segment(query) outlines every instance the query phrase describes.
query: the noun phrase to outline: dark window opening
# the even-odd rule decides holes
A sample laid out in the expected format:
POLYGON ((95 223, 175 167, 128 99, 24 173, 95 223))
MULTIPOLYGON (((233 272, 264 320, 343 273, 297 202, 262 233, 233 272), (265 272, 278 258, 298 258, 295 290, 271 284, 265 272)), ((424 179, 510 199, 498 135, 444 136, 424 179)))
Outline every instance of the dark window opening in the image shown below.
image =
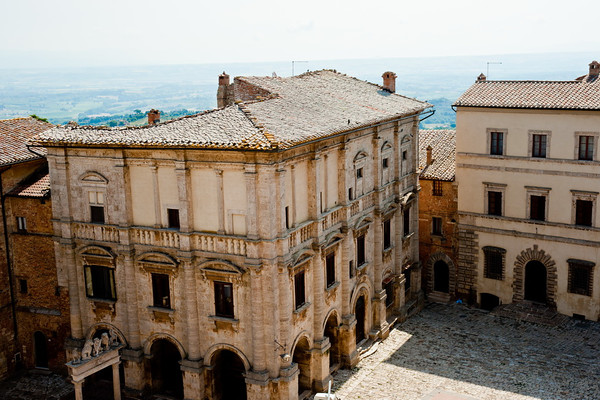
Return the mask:
POLYGON ((348 190, 348 198, 349 200, 353 200, 353 190, 354 189, 350 188, 348 190))
POLYGON ((294 280, 295 302, 295 308, 296 310, 300 308, 304 305, 306 301, 305 294, 305 271, 300 271, 294 275, 294 280))
POLYGON ((321 192, 319 192, 319 203, 320 213, 323 213, 324 210, 323 205, 323 193, 321 192))
POLYGON ((590 262, 576 260, 568 260, 569 265, 568 288, 568 292, 588 296, 592 296, 593 269, 594 263, 590 262))
POLYGON ((327 287, 331 287, 335 282, 335 253, 330 253, 330 254, 326 256, 326 283, 327 287))
POLYGON ((442 234, 442 218, 438 217, 432 217, 432 234, 435 235, 441 236, 442 234))
POLYGON ((385 302, 387 308, 394 304, 394 299, 395 301, 394 294, 394 290, 393 279, 388 279, 390 280, 386 282, 384 281, 383 287, 384 287, 386 294, 386 298, 385 302))
POLYGON ((433 182, 433 193, 431 193, 435 196, 441 196, 443 195, 442 182, 443 181, 435 180, 433 182))
POLYGON ((411 288, 411 272, 410 268, 404 271, 405 281, 405 292, 409 292, 411 288))
POLYGON ((404 236, 408 236, 411 232, 410 227, 410 208, 408 208, 404 210, 403 217, 403 234, 404 236))
POLYGON ((500 280, 504 279, 503 278, 504 266, 504 255, 506 252, 504 249, 490 246, 483 247, 484 257, 484 274, 485 278, 500 280))
POLYGON ((532 149, 532 157, 546 158, 546 151, 547 135, 542 135, 534 134, 532 140, 533 138, 532 149))
POLYGON ((488 191, 488 214, 491 215, 502 216, 502 192, 494 191, 488 191))
POLYGON ((285 209, 285 225, 286 229, 289 229, 290 227, 289 208, 289 206, 286 206, 285 209))
POLYGON ((593 160, 593 156, 594 138, 593 136, 579 136, 579 154, 578 156, 579 160, 593 160))
POLYGON ((22 294, 27 294, 28 292, 28 284, 26 279, 19 279, 19 292, 22 294))
POLYGON ((215 299, 215 311, 217 316, 230 318, 234 318, 233 288, 232 283, 214 281, 215 299))
POLYGON ((16 217, 17 226, 17 230, 20 232, 26 232, 27 230, 26 218, 24 217, 16 217))
POLYGON ((502 155, 503 153, 503 132, 491 132, 491 139, 490 154, 493 155, 502 155))
POLYGON ((588 226, 592 226, 592 215, 593 201, 587 200, 576 200, 576 225, 588 226))
POLYGON ((154 307, 158 307, 170 309, 171 308, 170 295, 169 279, 169 275, 153 273, 152 276, 153 302, 154 307))
POLYGON ((356 247, 357 267, 359 267, 366 263, 365 244, 365 235, 363 234, 359 236, 358 236, 356 240, 356 247))
POLYGON ((349 263, 349 278, 353 278, 355 274, 354 265, 354 264, 353 260, 350 260, 349 263))
POLYGON ((402 151, 402 160, 407 160, 407 151, 405 150, 406 151, 402 151))
POLYGON ((104 224, 105 222, 104 206, 90 205, 91 223, 95 223, 104 224))
POLYGON ((168 228, 174 229, 178 229, 180 228, 180 224, 179 209, 172 209, 168 208, 167 210, 168 222, 168 228))
POLYGON ((541 221, 545 221, 546 197, 544 196, 530 195, 530 219, 535 220, 541 221))
POLYGON ((88 297, 93 298, 109 300, 116 300, 116 295, 114 277, 114 269, 106 266, 86 265, 85 268, 86 293, 88 297))
POLYGON ((356 175, 357 179, 361 179, 363 176, 363 168, 358 168, 356 171, 356 175))
POLYGON ((391 247, 391 219, 388 219, 383 222, 383 245, 384 249, 387 249, 391 247))
POLYGON ((389 161, 388 158, 384 158, 382 161, 382 165, 383 169, 387 169, 389 165, 389 161))

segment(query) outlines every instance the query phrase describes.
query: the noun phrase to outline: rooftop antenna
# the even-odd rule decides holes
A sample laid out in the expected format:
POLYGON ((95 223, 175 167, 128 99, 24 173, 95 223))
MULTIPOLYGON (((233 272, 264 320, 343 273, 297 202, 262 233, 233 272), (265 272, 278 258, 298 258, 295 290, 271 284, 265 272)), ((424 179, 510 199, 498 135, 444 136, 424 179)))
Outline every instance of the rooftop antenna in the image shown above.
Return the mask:
POLYGON ((501 62, 487 62, 486 77, 488 80, 489 78, 489 68, 490 64, 497 65, 499 65, 503 63, 501 62))
POLYGON ((294 76, 295 75, 294 70, 295 63, 308 63, 308 61, 292 61, 292 76, 294 76))

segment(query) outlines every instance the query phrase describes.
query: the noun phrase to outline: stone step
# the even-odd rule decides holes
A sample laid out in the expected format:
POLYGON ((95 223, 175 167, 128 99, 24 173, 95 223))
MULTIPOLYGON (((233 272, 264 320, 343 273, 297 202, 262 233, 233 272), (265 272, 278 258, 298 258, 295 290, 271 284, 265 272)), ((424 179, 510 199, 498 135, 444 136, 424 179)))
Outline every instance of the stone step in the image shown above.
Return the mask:
POLYGON ((502 305, 495 308, 492 312, 492 314, 513 319, 554 327, 562 325, 568 321, 569 317, 561 314, 554 310, 543 304, 526 301, 502 305))

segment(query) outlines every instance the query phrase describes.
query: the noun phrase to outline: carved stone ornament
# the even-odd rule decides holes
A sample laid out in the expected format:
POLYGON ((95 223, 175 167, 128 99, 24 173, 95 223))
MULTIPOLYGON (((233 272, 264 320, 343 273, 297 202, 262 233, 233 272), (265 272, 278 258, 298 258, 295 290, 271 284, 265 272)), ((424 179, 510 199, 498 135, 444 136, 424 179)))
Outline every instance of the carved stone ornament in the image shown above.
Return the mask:
POLYGON ((83 360, 87 360, 91 359, 92 355, 92 351, 93 343, 91 340, 86 340, 86 341, 82 350, 81 355, 81 359, 83 360))

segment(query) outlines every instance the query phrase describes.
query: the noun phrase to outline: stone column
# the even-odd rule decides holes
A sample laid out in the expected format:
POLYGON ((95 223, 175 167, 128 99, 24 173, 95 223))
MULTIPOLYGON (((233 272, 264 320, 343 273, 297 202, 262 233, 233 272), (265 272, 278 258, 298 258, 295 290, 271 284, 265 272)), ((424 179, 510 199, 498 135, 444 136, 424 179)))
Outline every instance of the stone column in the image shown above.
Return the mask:
POLYGON ((386 293, 382 288, 383 272, 383 259, 382 224, 381 212, 378 208, 374 214, 373 232, 374 238, 373 261, 374 259, 374 296, 372 301, 372 305, 374 308, 374 328, 378 330, 377 336, 386 337, 389 330, 388 324, 386 320, 386 303, 385 305, 386 293))
POLYGON ((323 253, 321 248, 315 245, 313 248, 316 254, 313 258, 313 298, 313 337, 315 342, 321 340, 323 337, 322 323, 324 318, 324 313, 325 303, 324 294, 325 290, 324 267, 323 253))
POLYGON ((127 321, 124 322, 127 327, 128 335, 127 335, 129 347, 133 349, 141 348, 138 308, 137 283, 134 259, 134 251, 121 251, 124 272, 126 283, 125 287, 128 289, 125 292, 127 312, 127 321))
POLYGON ((317 392, 327 391, 328 383, 332 378, 329 372, 329 351, 331 347, 331 344, 328 337, 324 337, 321 339, 314 342, 314 346, 312 350, 312 362, 314 386, 317 392))
POLYGON ((121 400, 120 376, 119 369, 119 363, 117 363, 112 365, 113 386, 113 390, 114 400, 121 400))
POLYGON ((192 361, 197 361, 202 357, 200 349, 199 319, 198 315, 197 304, 196 279, 194 267, 191 260, 191 257, 184 258, 180 257, 184 278, 184 292, 186 315, 185 319, 187 326, 187 339, 188 359, 192 361))
POLYGON ((258 211, 257 206, 256 187, 257 183, 256 180, 257 176, 255 164, 246 164, 244 173, 246 184, 246 201, 247 205, 246 220, 246 225, 247 237, 250 239, 257 239, 258 237, 257 219, 258 211))
POLYGON ((359 361, 356 349, 356 342, 354 332, 357 322, 354 314, 347 314, 342 317, 342 324, 340 328, 339 337, 340 343, 341 363, 343 367, 350 368, 354 367, 359 361))
POLYGON ((223 170, 215 170, 217 178, 217 192, 218 214, 218 234, 225 234, 225 214, 224 193, 223 174, 223 170))
POLYGON ((146 384, 145 377, 145 371, 143 350, 140 348, 136 349, 122 349, 121 358, 123 362, 125 381, 125 386, 130 389, 137 390, 140 394, 146 384))
POLYGON ((70 239, 61 239, 58 248, 61 257, 56 260, 62 260, 66 265, 68 280, 70 312, 71 336, 75 339, 84 339, 84 334, 82 324, 80 297, 76 261, 73 247, 74 245, 70 239))
POLYGON ((158 166, 156 165, 151 166, 153 182, 154 196, 155 219, 154 228, 160 228, 162 224, 161 217, 160 191, 159 185, 158 172, 158 166))
POLYGON ((80 380, 82 381, 73 381, 75 394, 75 400, 83 400, 82 386, 84 381, 85 380, 80 380))
POLYGON ((185 359, 180 362, 180 368, 182 372, 182 376, 184 389, 184 399, 204 399, 205 392, 204 383, 205 379, 203 373, 204 369, 202 365, 202 361, 192 361, 188 359, 185 359))

